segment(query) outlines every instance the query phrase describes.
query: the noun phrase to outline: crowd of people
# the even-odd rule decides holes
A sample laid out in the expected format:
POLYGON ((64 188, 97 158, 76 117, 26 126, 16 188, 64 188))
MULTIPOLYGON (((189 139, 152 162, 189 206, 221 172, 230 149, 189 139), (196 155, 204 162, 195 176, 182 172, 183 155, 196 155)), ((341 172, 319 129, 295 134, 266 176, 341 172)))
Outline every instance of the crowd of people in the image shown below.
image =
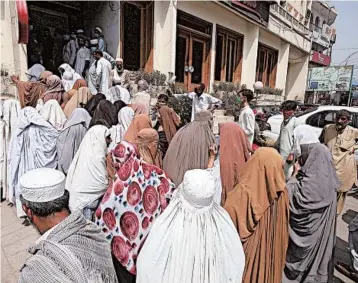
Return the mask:
MULTIPOLYGON (((33 224, 42 236, 30 250, 31 256, 21 269, 19 282, 136 282, 255 283, 328 282, 335 239, 336 214, 342 211, 346 194, 353 187, 357 176, 353 153, 357 146, 358 130, 349 126, 351 115, 347 110, 338 111, 336 124, 328 125, 318 138, 309 125, 300 125, 295 117, 297 102, 287 100, 281 105, 284 118, 279 139, 273 147, 252 148, 255 131, 255 115, 249 104, 254 96, 250 89, 241 90, 238 97, 243 107, 238 121, 219 124, 219 134, 215 136, 212 131, 213 111, 221 105, 221 101, 205 93, 205 84, 200 84, 193 93, 185 94, 193 100, 192 121, 183 127, 177 113, 168 106, 168 95, 160 94, 154 108, 148 91, 148 83, 143 80, 138 82, 138 92, 130 95, 122 59, 116 59, 113 66, 104 56, 100 48, 106 44, 99 39, 88 75, 71 67, 81 56, 77 55, 74 60, 60 65, 61 78, 44 69, 39 63, 28 70, 29 81, 21 81, 18 76, 11 77, 18 88, 19 100, 9 99, 3 102, 0 127, 2 134, 1 153, 5 162, 1 163, 2 196, 16 207, 18 217, 23 218, 23 225, 33 224)), ((352 229, 352 254, 358 262, 357 229, 352 229)))

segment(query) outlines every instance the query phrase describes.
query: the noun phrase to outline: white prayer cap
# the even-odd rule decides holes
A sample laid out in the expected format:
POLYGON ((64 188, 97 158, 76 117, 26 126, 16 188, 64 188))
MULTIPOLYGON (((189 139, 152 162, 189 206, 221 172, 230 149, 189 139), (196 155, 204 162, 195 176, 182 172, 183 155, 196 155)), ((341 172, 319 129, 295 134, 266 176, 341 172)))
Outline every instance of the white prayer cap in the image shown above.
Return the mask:
POLYGON ((77 33, 84 33, 84 30, 80 29, 79 30, 78 28, 77 33))
POLYGON ((52 201, 59 198, 63 196, 65 192, 65 175, 60 171, 54 169, 44 168, 40 168, 29 171, 21 176, 20 180, 21 190, 21 194, 24 199, 28 201, 35 202, 47 202, 52 201))
POLYGON ((91 45, 97 45, 98 43, 98 39, 91 39, 90 42, 91 45))
POLYGON ((121 58, 116 58, 115 61, 118 62, 123 62, 123 59, 121 58))
POLYGON ((190 170, 185 173, 181 187, 180 192, 185 203, 193 207, 198 209, 211 206, 213 204, 213 200, 215 192, 215 182, 212 174, 205 170, 197 169, 193 169, 195 170, 190 170))
POLYGON ((100 33, 101 34, 102 34, 102 30, 98 27, 96 27, 95 30, 96 31, 100 33))

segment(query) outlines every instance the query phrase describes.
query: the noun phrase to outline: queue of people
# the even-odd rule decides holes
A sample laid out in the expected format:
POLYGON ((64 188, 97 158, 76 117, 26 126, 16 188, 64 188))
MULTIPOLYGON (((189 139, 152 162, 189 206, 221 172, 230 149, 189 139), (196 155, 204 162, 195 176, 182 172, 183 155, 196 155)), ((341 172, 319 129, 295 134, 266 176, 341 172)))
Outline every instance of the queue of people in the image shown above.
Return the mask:
POLYGON ((131 97, 118 73, 124 62, 118 59, 114 70, 99 48, 93 53, 97 64, 91 66, 87 82, 68 64, 61 65, 62 79, 38 66, 30 72, 37 78, 24 82, 13 76, 18 89, 19 101, 9 100, 4 102, 1 129, 5 133, 1 151, 6 154, 6 164, 2 167, 1 175, 7 186, 6 196, 25 225, 33 224, 42 235, 30 251, 33 255, 21 269, 19 282, 161 282, 236 283, 328 282, 334 244, 337 207, 343 207, 346 193, 356 180, 356 169, 352 153, 357 147, 358 131, 349 126, 350 112, 338 111, 336 124, 327 126, 320 137, 315 136, 311 126, 297 124, 294 114, 297 105, 292 100, 282 103, 284 119, 276 148, 260 148, 253 152, 252 143, 254 131, 252 111, 249 104, 253 97, 251 90, 243 90, 238 94, 243 108, 238 122, 228 122, 219 125, 219 133, 216 137, 212 132, 213 112, 222 102, 206 93, 203 83, 193 92, 186 95, 193 99, 193 121, 180 128, 180 118, 168 104, 168 95, 161 94, 153 111, 147 82, 140 80, 138 92, 131 97), (150 118, 155 111, 156 125, 150 118))

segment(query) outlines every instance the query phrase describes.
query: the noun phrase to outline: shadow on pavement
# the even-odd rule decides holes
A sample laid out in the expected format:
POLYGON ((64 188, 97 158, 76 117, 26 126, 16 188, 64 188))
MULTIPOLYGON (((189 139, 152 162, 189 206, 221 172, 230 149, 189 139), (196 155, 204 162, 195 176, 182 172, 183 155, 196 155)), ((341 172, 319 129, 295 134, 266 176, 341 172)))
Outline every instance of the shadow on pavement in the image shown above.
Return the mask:
POLYGON ((342 215, 342 219, 345 223, 349 224, 358 213, 358 212, 357 212, 353 210, 349 209, 342 215))

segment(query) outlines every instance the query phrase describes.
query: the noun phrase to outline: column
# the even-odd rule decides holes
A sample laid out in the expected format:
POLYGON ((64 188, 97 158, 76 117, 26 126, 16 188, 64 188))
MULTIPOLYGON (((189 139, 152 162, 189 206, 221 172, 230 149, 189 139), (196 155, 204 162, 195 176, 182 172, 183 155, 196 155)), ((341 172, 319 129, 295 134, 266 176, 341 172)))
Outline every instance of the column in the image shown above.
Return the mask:
POLYGON ((248 34, 244 36, 243 51, 243 62, 242 66, 241 85, 245 83, 248 88, 253 90, 253 85, 255 81, 256 73, 256 66, 258 46, 259 32, 259 27, 254 25, 250 25, 248 34))
POLYGON ((213 23, 212 35, 211 42, 211 54, 210 63, 211 61, 210 68, 209 91, 212 92, 215 78, 214 79, 215 71, 215 67, 216 49, 216 23, 213 23))

